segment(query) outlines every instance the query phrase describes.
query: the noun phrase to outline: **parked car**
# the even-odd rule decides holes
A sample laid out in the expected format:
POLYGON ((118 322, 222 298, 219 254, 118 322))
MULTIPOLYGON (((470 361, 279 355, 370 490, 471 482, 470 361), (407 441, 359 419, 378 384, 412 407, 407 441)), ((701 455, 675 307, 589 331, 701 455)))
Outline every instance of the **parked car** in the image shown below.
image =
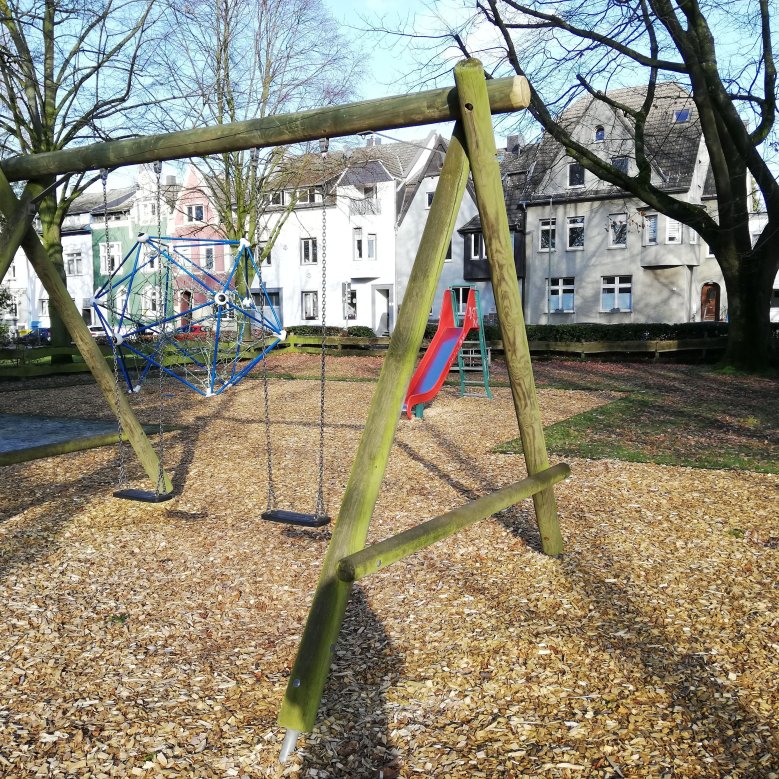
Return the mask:
POLYGON ((17 339, 17 343, 21 345, 32 346, 45 345, 49 343, 51 336, 49 328, 35 328, 37 329, 27 331, 20 334, 17 339))
POLYGON ((99 325, 89 325, 88 327, 89 331, 93 338, 98 338, 106 336, 103 326, 98 324, 99 325))
POLYGON ((175 334, 175 340, 188 340, 203 339, 209 337, 210 331, 210 327, 199 324, 191 324, 184 330, 175 334))

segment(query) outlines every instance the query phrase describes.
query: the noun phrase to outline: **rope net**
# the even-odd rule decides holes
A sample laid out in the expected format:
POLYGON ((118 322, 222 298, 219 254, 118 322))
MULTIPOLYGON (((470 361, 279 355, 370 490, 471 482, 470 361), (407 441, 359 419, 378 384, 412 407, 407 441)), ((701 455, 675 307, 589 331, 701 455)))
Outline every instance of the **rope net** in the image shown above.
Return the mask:
POLYGON ((277 312, 269 297, 248 241, 141 235, 93 298, 93 308, 116 358, 118 370, 130 391, 137 392, 153 368, 168 374, 203 396, 217 395, 239 382, 286 336, 277 312))

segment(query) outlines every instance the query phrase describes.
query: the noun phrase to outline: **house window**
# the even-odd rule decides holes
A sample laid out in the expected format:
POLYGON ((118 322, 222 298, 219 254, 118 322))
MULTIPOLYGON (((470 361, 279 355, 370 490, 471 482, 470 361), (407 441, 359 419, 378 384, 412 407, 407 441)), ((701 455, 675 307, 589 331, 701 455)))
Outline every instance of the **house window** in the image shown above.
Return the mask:
POLYGON ((601 310, 605 312, 617 312, 619 311, 628 312, 632 311, 632 276, 602 276, 601 310))
POLYGON ((65 253, 64 257, 66 272, 67 276, 77 276, 82 275, 83 270, 82 265, 82 253, 78 251, 76 252, 69 252, 65 253))
POLYGON ((38 302, 38 312, 39 316, 45 317, 49 316, 49 298, 40 298, 38 302))
POLYGON ((301 265, 310 265, 317 264, 317 242, 316 238, 303 238, 301 241, 301 265))
POLYGON ((285 204, 286 199, 283 190, 271 192, 270 201, 271 205, 276 206, 281 206, 285 204))
POLYGON ((579 162, 572 162, 568 164, 568 187, 580 187, 584 186, 584 168, 579 162))
POLYGON ((470 248, 471 250, 470 255, 472 260, 486 260, 486 251, 482 232, 474 232, 468 236, 468 240, 470 240, 470 248))
POLYGON ((257 254, 258 258, 264 258, 260 260, 262 263, 267 265, 271 265, 272 249, 268 249, 268 241, 259 241, 257 248, 257 254), (263 257, 263 256, 267 250, 267 254, 263 257))
POLYGON ((609 214, 609 247, 616 248, 625 248, 627 241, 627 213, 609 214))
POLYGON ((358 261, 363 259, 363 232, 361 228, 353 228, 353 260, 358 261))
POLYGON ((12 262, 10 266, 10 277, 11 279, 15 279, 17 274, 16 271, 16 267, 15 262, 12 262))
POLYGON ((576 216, 567 218, 567 250, 584 250, 584 222, 585 218, 582 216, 576 216))
POLYGON ((629 168, 629 158, 626 156, 616 156, 611 159, 612 165, 621 173, 627 175, 629 168))
POLYGON ((100 245, 100 268, 102 274, 109 274, 114 272, 118 266, 121 250, 121 244, 118 242, 110 242, 110 244, 103 242, 100 245))
POLYGON ((680 244, 682 236, 682 228, 681 223, 668 217, 666 220, 666 243, 671 244, 680 244))
POLYGON ((692 227, 688 227, 688 240, 690 244, 694 245, 698 243, 698 234, 692 227))
POLYGON ((367 257, 368 260, 376 260, 377 256, 377 238, 376 234, 369 233, 367 236, 367 243, 366 247, 367 257))
POLYGON ((464 316, 467 307, 467 303, 470 287, 466 286, 452 286, 453 301, 455 306, 455 314, 458 316, 464 316))
POLYGON ((684 123, 688 121, 690 117, 690 110, 687 108, 674 111, 674 119, 676 123, 684 123))
POLYGON ((191 205, 188 205, 186 210, 187 220, 188 223, 198 222, 202 222, 204 218, 204 206, 201 204, 195 204, 191 205))
MULTIPOLYGON (((779 308, 779 289, 775 288, 772 290, 772 294, 770 300, 770 307, 775 308, 779 308)), ((13 311, 15 311, 15 302, 14 307, 13 311)), ((14 312, 13 316, 17 315, 14 312)))
POLYGON ((540 242, 539 251, 554 251, 556 242, 556 219, 542 219, 540 222, 540 242))
POLYGON ((445 256, 445 261, 451 261, 452 259, 452 241, 450 241, 447 248, 445 256))
POLYGON ((427 209, 431 208, 434 196, 434 191, 429 191, 427 192, 426 193, 426 207, 427 209))
POLYGON ((141 303, 142 305, 142 310, 141 314, 143 317, 156 319, 158 310, 158 289, 154 288, 147 288, 143 290, 141 303))
POLYGON ((575 281, 573 276, 563 278, 551 278, 551 286, 547 278, 547 306, 551 308, 552 313, 570 313, 574 312, 575 281))
POLYGON ((308 291, 306 292, 302 292, 302 311, 303 319, 309 321, 318 319, 318 293, 315 291, 308 291))
POLYGON ((314 187, 311 187, 306 189, 298 190, 297 195, 298 203, 305 204, 309 203, 314 204, 317 198, 316 195, 316 191, 314 187))
POLYGON ((507 174, 506 179, 507 186, 513 188, 517 188, 525 186, 527 182, 527 171, 518 171, 507 174))
POLYGON ((605 130, 603 126, 600 125, 595 128, 594 139, 597 142, 601 142, 605 140, 605 130))
POLYGON ((18 301, 16 297, 12 295, 10 302, 8 311, 11 317, 15 319, 18 317, 18 301))
POLYGON ((204 268, 207 270, 212 270, 214 267, 214 247, 207 247, 204 251, 204 268))
POLYGON ((644 216, 644 241, 645 245, 653 245, 657 244, 658 226, 658 214, 648 214, 644 216))
POLYGON ((343 303, 343 316, 345 320, 355 320, 357 316, 356 308, 357 298, 356 290, 352 289, 351 284, 348 282, 342 285, 343 303))

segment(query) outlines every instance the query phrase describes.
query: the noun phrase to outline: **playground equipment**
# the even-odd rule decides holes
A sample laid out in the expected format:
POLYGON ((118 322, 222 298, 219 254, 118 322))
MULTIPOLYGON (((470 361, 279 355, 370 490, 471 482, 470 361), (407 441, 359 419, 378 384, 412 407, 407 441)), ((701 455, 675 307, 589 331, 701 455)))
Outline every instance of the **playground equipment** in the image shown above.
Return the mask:
POLYGON ((412 414, 421 419, 423 415, 424 404, 437 395, 470 330, 479 327, 479 318, 476 306, 476 289, 470 288, 462 321, 456 324, 451 293, 444 294, 438 329, 419 364, 409 385, 403 407, 403 411, 410 420, 412 414))
MULTIPOLYGON (((266 520, 286 524, 307 527, 321 527, 330 523, 330 517, 326 515, 324 492, 324 436, 326 401, 326 312, 327 290, 327 247, 326 162, 329 143, 329 139, 319 139, 322 164, 322 215, 321 268, 322 286, 320 362, 319 414, 318 486, 314 512, 310 514, 276 508, 276 493, 273 476, 267 364, 263 361, 263 382, 267 464, 267 508, 260 516, 266 520)), ((259 230, 260 218, 256 222, 259 230)), ((262 284, 261 272, 259 278, 262 284)))
MULTIPOLYGON (((159 462, 123 395, 114 399, 112 376, 32 226, 32 219, 7 182, 11 180, 33 180, 110 165, 127 164, 200 155, 332 137, 455 119, 456 123, 395 328, 369 411, 281 708, 278 721, 286 730, 281 756, 284 760, 294 748, 299 734, 313 728, 354 579, 387 564, 388 557, 376 557, 376 547, 365 548, 368 529, 389 458, 400 411, 412 373, 468 177, 471 172, 485 241, 514 405, 529 477, 381 543, 395 561, 532 494, 543 551, 555 557, 563 551, 552 486, 569 473, 564 463, 550 469, 531 366, 490 113, 513 111, 527 106, 530 92, 523 78, 485 80, 483 65, 476 60, 465 60, 455 68, 456 89, 434 90, 416 95, 377 100, 190 131, 99 144, 5 160, 0 165, 0 207, 11 225, 7 240, 21 244, 113 409, 122 419, 129 438, 151 479, 156 478, 159 462), (27 232, 15 228, 17 219, 26 219, 27 232)), ((27 184, 34 196, 39 184, 27 184)))
MULTIPOLYGON (((460 390, 460 395, 470 397, 485 397, 492 400, 492 394, 490 386, 490 356, 486 341, 481 307, 479 290, 473 287, 475 294, 475 301, 478 320, 477 339, 474 341, 470 332, 466 337, 457 355, 460 390), (481 374, 481 378, 477 380, 468 377, 475 372, 481 374), (480 387, 483 391, 476 391, 475 387, 480 387)), ((450 293, 453 299, 453 306, 455 290, 451 288, 450 293)), ((457 324, 462 323, 459 314, 456 318, 457 324)))
POLYGON ((93 308, 117 356, 121 374, 130 392, 138 392, 154 366, 204 397, 217 395, 241 381, 287 335, 259 277, 259 269, 246 238, 239 241, 170 236, 150 236, 141 234, 107 281, 94 295, 93 308), (213 271, 213 256, 233 253, 232 264, 222 275, 213 271), (134 375, 133 364, 141 363, 141 370, 134 375))

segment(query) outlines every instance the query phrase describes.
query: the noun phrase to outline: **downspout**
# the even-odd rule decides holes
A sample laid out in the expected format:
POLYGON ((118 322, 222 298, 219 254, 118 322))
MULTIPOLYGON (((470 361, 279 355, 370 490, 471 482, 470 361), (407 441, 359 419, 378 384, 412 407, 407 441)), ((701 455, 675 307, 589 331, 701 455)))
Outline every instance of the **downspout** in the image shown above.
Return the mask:
MULTIPOLYGON (((551 302, 551 288, 552 256, 552 205, 553 199, 551 195, 549 199, 548 224, 548 259, 547 298, 547 325, 551 324, 551 315, 552 311, 551 302)), ((555 227, 555 239, 554 243, 556 248, 556 224, 555 227)))

